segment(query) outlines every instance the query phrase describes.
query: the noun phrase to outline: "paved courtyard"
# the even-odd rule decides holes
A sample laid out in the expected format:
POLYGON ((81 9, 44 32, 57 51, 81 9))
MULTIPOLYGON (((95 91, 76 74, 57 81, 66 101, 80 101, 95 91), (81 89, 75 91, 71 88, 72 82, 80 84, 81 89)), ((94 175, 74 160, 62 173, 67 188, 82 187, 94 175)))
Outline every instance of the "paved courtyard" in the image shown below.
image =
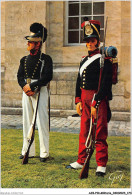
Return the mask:
MULTIPOLYGON (((62 117, 51 117, 50 127, 51 125, 51 131, 59 132, 72 133, 76 133, 78 134, 80 130, 80 117, 72 117, 70 116, 66 118, 62 117)), ((108 125, 109 132, 109 136, 130 136, 131 128, 131 123, 126 121, 110 121, 108 125)), ((1 128, 11 129, 12 128, 18 129, 22 129, 22 115, 1 115, 1 128)))

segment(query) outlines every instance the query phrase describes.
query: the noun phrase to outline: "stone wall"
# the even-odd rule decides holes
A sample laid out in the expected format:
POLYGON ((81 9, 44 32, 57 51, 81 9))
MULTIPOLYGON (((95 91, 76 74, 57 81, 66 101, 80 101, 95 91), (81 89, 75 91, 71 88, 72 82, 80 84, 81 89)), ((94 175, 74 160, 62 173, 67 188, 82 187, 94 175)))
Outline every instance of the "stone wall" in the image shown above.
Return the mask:
MULTIPOLYGON (((39 22, 46 26, 48 30, 48 37, 43 50, 52 57, 54 65, 54 74, 53 81, 51 81, 51 109, 70 110, 75 110, 74 100, 76 79, 81 56, 87 55, 87 51, 85 45, 73 46, 67 46, 65 43, 65 22, 66 18, 65 11, 66 2, 60 1, 14 1, 10 2, 1 2, 2 28, 1 37, 2 45, 1 49, 2 53, 2 106, 6 106, 21 107, 21 99, 22 91, 17 82, 16 77, 20 59, 29 53, 26 50, 26 42, 23 37, 29 34, 29 25, 34 22, 39 22)), ((119 79, 119 83, 113 87, 113 93, 114 97, 110 104, 113 111, 130 111, 130 40, 130 1, 106 1, 105 12, 108 17, 108 26, 107 31, 106 46, 113 45, 118 48, 119 72, 120 70, 119 79)))
POLYGON ((77 76, 78 68, 74 67, 59 67, 54 69, 54 75, 53 80, 51 83, 51 106, 54 110, 55 109, 72 110, 75 109, 75 90, 76 80, 77 76))
POLYGON ((114 45, 118 50, 119 73, 119 82, 117 85, 113 86, 113 99, 111 102, 111 106, 112 110, 125 111, 130 111, 131 104, 130 103, 130 83, 131 81, 130 76, 131 70, 130 43, 131 45, 130 38, 130 7, 131 9, 130 1, 117 1, 111 2, 113 1, 108 1, 106 4, 106 14, 108 17, 108 23, 107 34, 106 45, 114 45))
POLYGON ((5 2, 1 3, 1 90, 3 94, 4 92, 4 84, 5 70, 5 2))
MULTIPOLYGON (((1 36, 2 46, 2 64, 1 62, 2 68, 2 89, 1 93, 2 101, 2 106, 6 106, 21 107, 21 103, 22 91, 17 82, 17 73, 19 65, 20 60, 24 55, 28 55, 28 51, 26 50, 27 46, 27 42, 25 41, 24 36, 29 35, 30 31, 29 29, 30 25, 34 22, 39 22, 45 25, 46 21, 46 2, 36 1, 8 1, 4 2, 1 2, 2 28, 1 36), (38 15, 38 11, 39 9, 39 13, 38 15)), ((42 49, 45 50, 45 48, 42 49)))

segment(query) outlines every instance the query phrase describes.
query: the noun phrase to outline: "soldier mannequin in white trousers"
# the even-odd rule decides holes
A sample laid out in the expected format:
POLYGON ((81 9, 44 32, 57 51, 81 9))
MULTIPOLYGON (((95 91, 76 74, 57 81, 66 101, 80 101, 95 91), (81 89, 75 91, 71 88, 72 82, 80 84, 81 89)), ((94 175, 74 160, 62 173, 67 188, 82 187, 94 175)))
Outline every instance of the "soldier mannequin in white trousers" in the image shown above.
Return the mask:
MULTIPOLYGON (((18 158, 23 159, 28 147, 28 139, 27 139, 30 127, 31 126, 34 115, 38 97, 38 91, 40 91, 39 101, 38 105, 36 123, 38 130, 40 149, 40 160, 41 162, 45 162, 49 156, 49 127, 48 104, 48 89, 47 87, 52 79, 53 75, 53 65, 52 60, 50 56, 43 53, 41 53, 42 45, 46 40, 47 36, 47 30, 42 24, 38 23, 33 23, 30 27, 30 35, 25 37, 28 41, 27 46, 28 44, 27 50, 31 52, 28 56, 24 56, 20 61, 20 64, 17 75, 18 82, 23 91, 22 103, 23 109, 23 144, 21 156, 18 158)), ((34 140, 30 148, 29 153, 29 157, 33 157, 36 155, 35 152, 35 140, 34 140)))

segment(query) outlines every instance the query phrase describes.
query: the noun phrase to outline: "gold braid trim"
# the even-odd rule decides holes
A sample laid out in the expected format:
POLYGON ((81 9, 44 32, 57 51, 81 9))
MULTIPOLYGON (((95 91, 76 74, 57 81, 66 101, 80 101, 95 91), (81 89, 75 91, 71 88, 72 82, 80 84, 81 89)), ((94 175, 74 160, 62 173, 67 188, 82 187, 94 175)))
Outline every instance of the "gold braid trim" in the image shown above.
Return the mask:
POLYGON ((97 33, 100 39, 100 35, 98 30, 95 25, 91 23, 91 24, 97 33))

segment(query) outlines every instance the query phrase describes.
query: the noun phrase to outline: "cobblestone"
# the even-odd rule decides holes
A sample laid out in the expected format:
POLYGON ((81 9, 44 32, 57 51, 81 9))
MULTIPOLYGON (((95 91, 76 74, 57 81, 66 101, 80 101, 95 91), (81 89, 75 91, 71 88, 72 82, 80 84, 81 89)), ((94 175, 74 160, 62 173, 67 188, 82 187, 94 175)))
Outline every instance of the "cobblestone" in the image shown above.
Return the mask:
MULTIPOLYGON (((79 134, 80 130, 80 117, 72 117, 70 116, 66 118, 60 117, 51 117, 51 120, 50 125, 51 123, 50 131, 60 132, 71 133, 75 133, 79 134)), ((131 134, 131 124, 130 122, 122 121, 110 121, 108 125, 108 135, 111 136, 130 136, 131 134)), ((11 129, 12 128, 18 129, 22 129, 22 115, 1 115, 1 128, 11 129)))

